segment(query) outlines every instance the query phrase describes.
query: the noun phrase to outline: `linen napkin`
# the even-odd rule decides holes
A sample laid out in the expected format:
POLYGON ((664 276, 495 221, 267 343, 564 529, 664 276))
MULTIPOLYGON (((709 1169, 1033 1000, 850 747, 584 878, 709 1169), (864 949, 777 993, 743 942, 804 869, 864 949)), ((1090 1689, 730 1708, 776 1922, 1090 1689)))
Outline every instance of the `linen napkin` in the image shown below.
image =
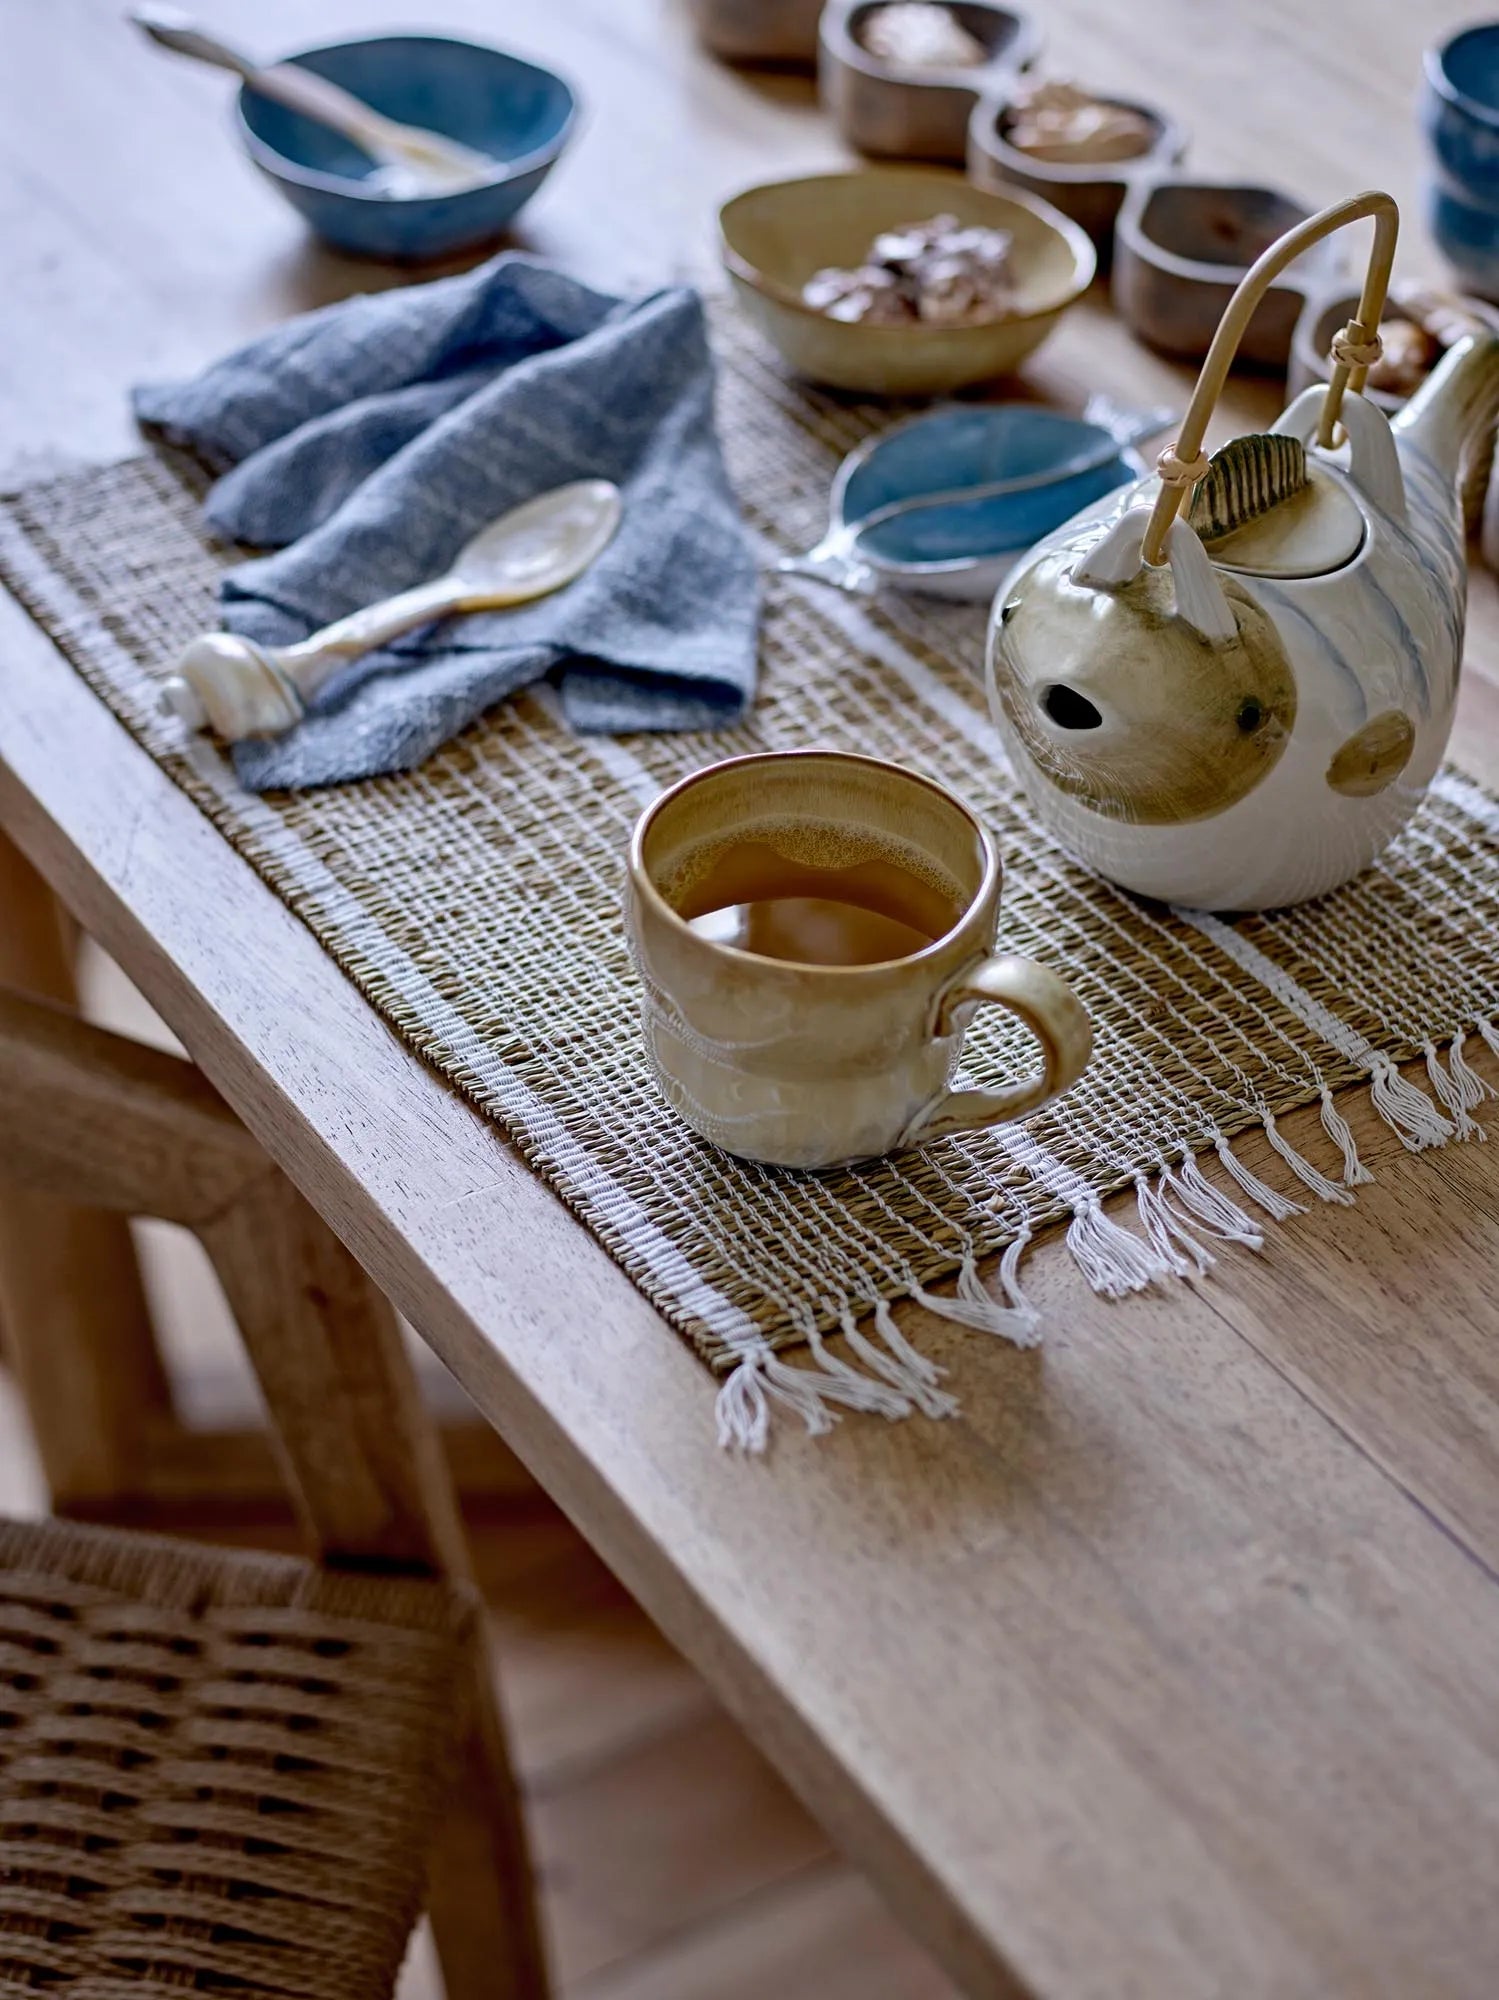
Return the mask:
POLYGON ((428 627, 366 657, 330 682, 305 720, 284 738, 235 747, 237 774, 250 788, 305 787, 412 767, 505 695, 551 674, 571 724, 585 731, 709 728, 737 720, 753 695, 759 598, 757 570, 725 472, 713 417, 713 369, 699 296, 682 287, 623 302, 520 254, 507 253, 461 276, 351 299, 284 324, 185 383, 137 388, 135 415, 228 472, 210 491, 205 514, 214 530, 237 541, 280 551, 228 570, 221 591, 223 625, 260 643, 293 643, 334 618, 443 572, 484 524, 538 493, 587 476, 613 479, 625 496, 620 529, 604 554, 565 590, 520 609, 468 615, 428 627))

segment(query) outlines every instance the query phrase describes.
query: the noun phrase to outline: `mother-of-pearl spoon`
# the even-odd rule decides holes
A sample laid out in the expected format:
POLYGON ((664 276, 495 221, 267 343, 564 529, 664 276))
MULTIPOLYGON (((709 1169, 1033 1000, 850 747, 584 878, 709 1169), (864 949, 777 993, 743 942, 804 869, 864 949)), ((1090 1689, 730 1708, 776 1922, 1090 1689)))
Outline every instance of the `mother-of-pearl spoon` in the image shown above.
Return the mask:
POLYGON ((132 10, 131 19, 162 47, 239 75, 253 90, 341 133, 375 160, 376 170, 363 184, 372 191, 396 197, 414 198, 452 194, 483 184, 501 170, 499 161, 442 133, 392 120, 347 90, 294 61, 261 67, 253 58, 204 29, 177 8, 144 0, 132 10))
POLYGON ((621 491, 606 479, 579 481, 544 493, 492 521, 466 544, 446 574, 344 617, 295 644, 273 648, 227 632, 206 633, 190 643, 160 687, 159 706, 195 730, 210 729, 227 742, 281 735, 298 723, 323 685, 352 661, 419 626, 457 614, 514 607, 559 590, 582 573, 613 539, 622 511, 621 491))

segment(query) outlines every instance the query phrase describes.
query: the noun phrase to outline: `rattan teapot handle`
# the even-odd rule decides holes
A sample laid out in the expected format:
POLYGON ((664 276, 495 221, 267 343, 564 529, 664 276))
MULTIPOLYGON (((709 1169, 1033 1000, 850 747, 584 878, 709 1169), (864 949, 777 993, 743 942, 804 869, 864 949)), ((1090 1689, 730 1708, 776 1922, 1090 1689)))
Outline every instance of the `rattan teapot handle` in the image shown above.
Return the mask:
POLYGON ((1316 441, 1326 448, 1333 444, 1346 389, 1361 393, 1369 368, 1382 351, 1378 330, 1388 290, 1398 233, 1398 208, 1390 195, 1372 190, 1329 206, 1286 233, 1267 249, 1244 275, 1222 317, 1200 371, 1178 439, 1162 453, 1158 465, 1161 484, 1140 550, 1147 562, 1158 566, 1165 558, 1167 534, 1192 489, 1209 469, 1202 441, 1247 324, 1271 282, 1305 249, 1347 225, 1372 216, 1376 230, 1356 317, 1342 328, 1332 343, 1333 372, 1322 410, 1316 441))

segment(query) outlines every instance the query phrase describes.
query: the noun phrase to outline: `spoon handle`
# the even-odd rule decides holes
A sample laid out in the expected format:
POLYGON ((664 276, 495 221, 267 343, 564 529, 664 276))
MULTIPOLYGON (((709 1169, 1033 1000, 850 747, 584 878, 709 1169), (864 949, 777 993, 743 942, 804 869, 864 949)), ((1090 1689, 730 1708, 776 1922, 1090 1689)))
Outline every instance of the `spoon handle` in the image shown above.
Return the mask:
POLYGON ((252 57, 197 25, 191 17, 168 5, 140 4, 132 12, 131 18, 153 40, 171 51, 235 73, 259 93, 342 133, 378 160, 387 158, 400 127, 342 88, 295 64, 259 65, 252 57))
POLYGON ((258 76, 258 66, 251 57, 200 27, 187 15, 175 7, 142 3, 131 10, 130 19, 158 44, 174 52, 230 71, 251 82, 258 76))
POLYGON ((445 575, 344 616, 294 645, 264 651, 286 675, 304 701, 310 701, 332 675, 353 660, 421 626, 469 606, 474 593, 457 578, 445 575))
POLYGON ((857 534, 853 529, 845 528, 826 537, 815 547, 802 553, 782 557, 773 564, 775 572, 809 577, 841 589, 854 596, 872 596, 877 589, 878 576, 868 563, 861 561, 856 554, 857 534))
POLYGON ((263 646, 230 632, 204 633, 184 649, 173 672, 159 683, 159 706, 194 730, 210 728, 228 743, 279 735, 296 726, 323 685, 349 662, 417 627, 454 613, 515 605, 543 593, 523 585, 486 589, 449 574, 339 619, 297 644, 284 647, 263 646))

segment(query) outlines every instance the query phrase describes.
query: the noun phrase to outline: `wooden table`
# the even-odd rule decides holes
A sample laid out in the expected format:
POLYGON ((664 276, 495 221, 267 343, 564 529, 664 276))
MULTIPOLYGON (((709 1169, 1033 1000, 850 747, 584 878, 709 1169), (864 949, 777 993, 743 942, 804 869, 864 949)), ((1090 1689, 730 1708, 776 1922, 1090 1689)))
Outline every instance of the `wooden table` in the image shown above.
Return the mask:
MULTIPOLYGON (((1499 1963, 1499 1307, 1499 1143, 1410 1158, 1355 1098, 1348 1110, 1379 1181, 1352 1209, 1299 1216, 1256 1256, 1228 1253, 1212 1281, 1111 1306, 1091 1296, 1053 1244, 1036 1251, 1030 1285, 1049 1312, 1048 1346, 1024 1355, 933 1323, 920 1331, 965 1403, 960 1423, 851 1421, 817 1444, 783 1430, 768 1463, 737 1463, 713 1447, 707 1378, 628 1281, 499 1137, 396 1041, 297 922, 122 731, 16 606, 0 604, 0 824, 149 998, 232 1105, 910 1924, 973 1994, 1166 1999, 1493 1995, 1499 1963)), ((318 253, 232 150, 215 81, 139 48, 109 0, 13 1, 0 18, 0 228, 7 290, 0 342, 0 430, 12 461, 128 450, 125 384, 197 365, 239 335, 385 275, 318 253)), ((838 158, 804 82, 736 77, 704 60, 664 0, 446 0, 442 18, 551 57, 583 86, 588 129, 527 222, 526 241, 606 284, 654 281, 700 266, 713 198, 755 175, 838 158)), ((1320 200, 1375 181, 1414 203, 1420 169, 1411 113, 1421 39, 1468 12, 1466 0, 1203 5, 1203 0, 1052 0, 1044 25, 1065 66, 1181 114, 1201 170, 1273 180, 1320 200)), ((1136 349, 1100 308, 1075 317, 1030 370, 1036 389, 1180 399, 1179 374, 1136 349)), ((270 49, 412 12, 405 0, 202 0, 211 23, 270 49)), ((1457 755, 1476 775, 1499 780, 1499 611, 1479 578, 1457 755)), ((1432 266, 1415 221, 1405 267, 1432 266)), ((1264 415, 1268 391, 1227 413, 1264 415)))

